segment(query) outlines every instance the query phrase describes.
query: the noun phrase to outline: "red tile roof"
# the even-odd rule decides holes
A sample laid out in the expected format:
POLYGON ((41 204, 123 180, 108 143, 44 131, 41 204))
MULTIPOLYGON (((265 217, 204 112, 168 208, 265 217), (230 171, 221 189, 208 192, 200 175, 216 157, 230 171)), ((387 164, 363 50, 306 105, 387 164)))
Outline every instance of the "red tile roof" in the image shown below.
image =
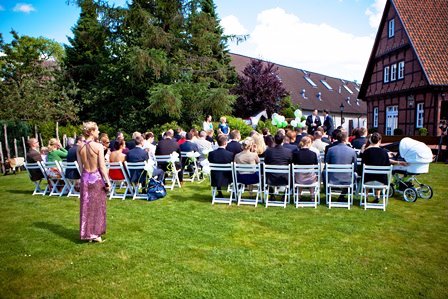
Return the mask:
POLYGON ((448 85, 448 0, 391 0, 402 22, 431 85, 448 85))
MULTIPOLYGON (((354 82, 328 76, 291 67, 275 64, 278 69, 278 74, 284 85, 284 87, 290 94, 292 102, 300 104, 301 109, 309 111, 316 109, 320 111, 327 109, 333 114, 339 114, 341 102, 344 104, 344 113, 362 115, 366 115, 367 111, 367 107, 364 101, 360 100, 357 105, 358 92, 360 85, 354 82), (321 81, 325 81, 333 90, 329 90, 321 81), (316 86, 311 85, 306 78, 310 79, 316 86), (305 97, 302 96, 302 90, 305 90, 305 97), (351 93, 343 86, 345 85, 353 93, 351 93), (350 103, 346 102, 348 97, 350 97, 350 103), (320 101, 318 97, 320 93, 320 101)), ((240 75, 253 58, 237 54, 230 53, 231 63, 240 75)))

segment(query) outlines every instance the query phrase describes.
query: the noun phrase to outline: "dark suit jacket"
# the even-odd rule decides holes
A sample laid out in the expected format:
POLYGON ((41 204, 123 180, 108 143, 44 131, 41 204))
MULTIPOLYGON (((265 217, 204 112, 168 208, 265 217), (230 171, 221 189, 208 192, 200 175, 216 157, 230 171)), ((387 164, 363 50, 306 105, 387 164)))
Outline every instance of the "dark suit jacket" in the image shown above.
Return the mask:
MULTIPOLYGON (((265 153, 265 164, 272 165, 287 165, 291 164, 292 160, 292 151, 289 149, 281 145, 277 145, 272 148, 268 148, 265 153)), ((286 185, 288 181, 288 177, 282 174, 269 174, 266 179, 268 184, 276 186, 282 185, 286 185)))
MULTIPOLYGON (((79 145, 75 144, 68 150, 67 158, 67 162, 73 162, 77 161, 77 152, 78 146, 79 145)), ((80 179, 80 175, 78 171, 74 169, 67 169, 65 173, 65 176, 70 179, 80 179)))
POLYGON ((306 124, 308 128, 308 134, 314 134, 314 131, 318 128, 316 127, 322 126, 322 124, 319 116, 316 116, 316 119, 313 123, 313 115, 309 115, 306 120, 306 124), (316 125, 315 127, 311 126, 314 122, 316 125))
POLYGON ((136 146, 135 140, 132 139, 132 140, 126 142, 126 148, 129 150, 131 150, 135 148, 136 146))
MULTIPOLYGON (((127 153, 126 157, 126 161, 129 162, 143 162, 149 159, 148 151, 147 153, 143 148, 139 147, 135 147, 127 153)), ((138 182, 140 177, 140 182, 144 183, 146 178, 144 174, 142 174, 143 170, 130 170, 130 178, 131 182, 138 182)))
POLYGON ((180 149, 179 145, 175 140, 170 138, 165 138, 167 139, 163 139, 158 142, 155 153, 157 155, 169 155, 176 151, 180 154, 180 149))
POLYGON ((366 137, 362 136, 362 137, 357 138, 352 141, 351 143, 353 147, 353 148, 357 149, 361 149, 364 144, 365 144, 367 140, 366 137))
MULTIPOLYGON (((208 156, 209 163, 225 164, 233 162, 234 157, 233 153, 223 148, 219 148, 210 152, 208 156)), ((232 180, 232 172, 211 171, 211 186, 218 187, 228 186, 232 180)))
POLYGON ((298 150, 298 148, 297 144, 285 143, 284 142, 283 147, 292 150, 290 151, 295 151, 297 148, 298 150))
MULTIPOLYGON (((39 161, 42 161, 42 157, 38 151, 31 148, 27 154, 26 159, 28 163, 35 163, 39 161)), ((34 170, 30 170, 30 177, 32 181, 36 181, 40 180, 44 178, 43 172, 37 169, 32 169, 34 170)))
POLYGON ((240 143, 234 140, 233 140, 227 144, 226 149, 228 151, 232 152, 234 156, 242 151, 242 147, 240 143))
POLYGON ((183 152, 189 152, 193 151, 198 152, 199 150, 197 144, 192 142, 189 140, 186 141, 180 145, 180 151, 183 152))
POLYGON ((334 123, 332 117, 329 115, 327 115, 324 120, 323 127, 324 125, 324 130, 326 131, 328 136, 332 136, 331 135, 334 130, 334 123))

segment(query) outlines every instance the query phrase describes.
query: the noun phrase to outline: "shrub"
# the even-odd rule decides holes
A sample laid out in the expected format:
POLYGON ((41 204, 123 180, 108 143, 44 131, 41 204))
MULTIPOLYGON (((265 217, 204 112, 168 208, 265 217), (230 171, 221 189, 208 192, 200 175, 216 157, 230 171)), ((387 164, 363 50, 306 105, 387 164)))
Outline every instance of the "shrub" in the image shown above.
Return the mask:
POLYGON ((277 132, 278 128, 276 126, 272 125, 271 120, 266 120, 265 122, 260 120, 258 123, 257 128, 256 128, 258 132, 262 133, 262 130, 265 128, 267 128, 271 134, 275 134, 277 132))
POLYGON ((152 131, 157 139, 160 139, 162 133, 165 132, 170 129, 176 130, 179 126, 177 122, 175 121, 171 121, 173 122, 166 123, 159 126, 155 126, 152 131))
POLYGON ((394 129, 393 134, 394 136, 398 136, 403 135, 403 130, 399 128, 395 128, 397 129, 394 129))
POLYGON ((428 130, 425 128, 419 128, 419 129, 418 131, 420 136, 427 136, 428 134, 428 130))
POLYGON ((232 130, 236 129, 239 130, 242 138, 244 138, 250 134, 253 129, 250 125, 246 124, 246 123, 243 119, 230 116, 226 116, 228 125, 229 125, 231 131, 232 130))
POLYGON ((372 127, 368 129, 368 134, 372 134, 376 132, 378 132, 378 128, 376 127, 372 127))

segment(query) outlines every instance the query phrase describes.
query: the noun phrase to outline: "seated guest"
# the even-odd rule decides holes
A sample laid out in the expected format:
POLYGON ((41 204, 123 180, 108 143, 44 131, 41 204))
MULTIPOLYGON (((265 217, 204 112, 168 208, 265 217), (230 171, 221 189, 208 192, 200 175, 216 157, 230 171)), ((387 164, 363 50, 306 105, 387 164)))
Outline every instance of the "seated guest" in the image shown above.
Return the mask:
POLYGON ((302 126, 302 129, 301 127, 297 127, 295 128, 296 134, 296 138, 293 144, 297 145, 301 142, 300 141, 305 135, 304 135, 304 131, 306 135, 306 129, 304 130, 302 126))
MULTIPOLYGON (((339 132, 336 133, 337 144, 328 149, 327 155, 325 157, 325 162, 331 164, 354 164, 355 171, 357 167, 357 156, 356 151, 347 145, 348 139, 347 132, 338 130, 334 130, 339 132)), ((333 184, 339 184, 341 185, 350 183, 351 178, 349 173, 332 173, 327 180, 333 184)), ((339 198, 340 201, 344 200, 344 195, 347 194, 347 189, 344 187, 339 198)))
POLYGON ((212 144, 212 146, 215 142, 214 139, 214 130, 208 130, 210 131, 206 131, 206 140, 212 144))
POLYGON ((137 136, 141 136, 141 133, 137 131, 132 134, 132 140, 131 140, 127 142, 126 143, 126 148, 129 150, 133 149, 136 145, 136 144, 135 140, 137 136))
MULTIPOLYGON (((110 162, 123 162, 123 164, 126 160, 126 156, 123 152, 123 149, 124 151, 126 145, 124 139, 117 139, 115 143, 114 144, 114 151, 111 153, 110 158, 110 162)), ((111 180, 123 180, 125 179, 124 175, 121 170, 117 169, 110 169, 109 172, 109 176, 111 180)), ((144 159, 145 157, 146 156, 142 155, 141 159, 144 159)), ((137 162, 141 162, 143 161, 139 161, 137 162)))
MULTIPOLYGON (((226 164, 233 162, 233 153, 227 150, 226 151, 227 141, 227 137, 221 134, 218 138, 218 148, 215 150, 210 152, 208 157, 209 163, 226 164)), ((217 197, 223 197, 222 191, 222 187, 227 187, 232 181, 232 173, 230 172, 212 171, 210 175, 211 179, 211 184, 213 187, 217 187, 218 192, 217 197)))
POLYGON ((181 131, 179 134, 179 139, 177 139, 178 144, 181 145, 186 141, 186 133, 185 131, 181 131))
POLYGON ((181 138, 181 133, 183 132, 182 128, 179 127, 174 131, 173 138, 177 143, 181 138))
POLYGON ((49 140, 47 162, 61 161, 67 157, 68 151, 64 148, 62 146, 59 141, 55 138, 53 138, 49 140))
MULTIPOLYGON (((28 141, 29 150, 26 157, 27 163, 34 163, 43 161, 42 157, 39 150, 39 141, 35 138, 30 138, 28 141)), ((32 181, 38 181, 44 178, 43 172, 37 169, 33 169, 31 170, 30 171, 30 176, 32 181)))
POLYGON ((324 153, 326 148, 328 144, 323 142, 322 139, 322 132, 318 130, 317 129, 314 133, 314 140, 312 143, 312 147, 318 150, 320 153, 324 153))
MULTIPOLYGON (((180 145, 180 151, 183 152, 199 152, 199 149, 196 143, 193 143, 192 140, 193 136, 192 133, 188 132, 187 134, 186 132, 186 141, 180 145)), ((192 164, 190 164, 187 166, 188 157, 182 157, 182 166, 183 164, 185 168, 186 167, 190 174, 190 175, 194 172, 194 168, 192 164)))
POLYGON ((356 138, 351 141, 353 148, 358 149, 360 150, 367 140, 366 135, 367 137, 367 131, 365 127, 362 127, 358 129, 356 138))
POLYGON ((228 151, 232 152, 234 156, 242 151, 242 148, 240 143, 238 142, 241 140, 241 136, 239 130, 233 129, 235 130, 230 131, 229 136, 229 141, 226 148, 228 151))
MULTIPOLYGON (((367 141, 368 146, 361 154, 363 164, 373 166, 390 166, 391 164, 400 165, 407 165, 407 163, 403 161, 393 160, 390 159, 387 151, 380 147, 382 138, 380 133, 376 133, 371 134, 367 141)), ((373 182, 375 181, 385 185, 387 185, 388 181, 387 175, 377 174, 365 174, 365 182, 373 182)), ((374 203, 378 203, 379 201, 381 191, 377 189, 375 197, 374 203)))
POLYGON ((149 156, 154 156, 155 154, 156 149, 156 145, 154 145, 154 133, 152 132, 148 132, 146 133, 145 134, 145 139, 143 148, 149 153, 149 156))
POLYGON ((353 128, 353 131, 352 129, 351 133, 348 138, 348 143, 351 143, 354 139, 359 137, 360 136, 359 133, 359 128, 353 128))
POLYGON ((197 145, 200 155, 201 153, 200 160, 204 160, 206 157, 206 156, 205 152, 209 152, 213 150, 212 145, 209 141, 205 140, 207 135, 205 131, 200 131, 199 136, 194 142, 197 145))
MULTIPOLYGON (((156 152, 155 150, 156 157, 159 155, 170 155, 174 152, 177 152, 179 156, 179 161, 181 156, 179 144, 173 138, 174 133, 172 129, 171 129, 165 132, 165 139, 160 140, 157 145, 156 148, 156 152)), ((181 165, 181 163, 176 161, 175 165, 176 169, 180 169, 179 176, 179 180, 182 184, 183 180, 183 173, 181 165)), ((168 168, 169 164, 168 162, 162 162, 157 165, 165 172, 169 170, 168 168)))
MULTIPOLYGON (((234 162, 238 164, 258 164, 260 161, 258 154, 256 152, 256 147, 253 138, 249 137, 242 142, 242 152, 235 155, 234 162)), ((259 173, 254 173, 248 172, 250 173, 237 173, 238 178, 238 182, 248 185, 255 184, 259 182, 259 173)))
POLYGON ((70 148, 74 146, 75 142, 75 139, 71 137, 70 137, 68 138, 67 139, 67 143, 65 147, 65 148, 68 152, 70 148))
POLYGON ((106 163, 109 162, 110 154, 111 152, 109 148, 110 143, 109 138, 107 134, 103 134, 100 138, 100 142, 103 146, 104 152, 104 156, 106 163))
POLYGON ((189 131, 192 135, 192 142, 194 142, 199 138, 199 134, 197 130, 194 128, 193 128, 189 131))
POLYGON ((114 151, 114 144, 117 139, 124 139, 124 136, 122 132, 117 132, 116 139, 111 141, 109 145, 109 148, 111 152, 114 151))
POLYGON ((264 140, 267 148, 270 148, 275 147, 274 137, 271 135, 267 135, 269 136, 264 137, 264 140))
POLYGON ((42 161, 47 162, 47 157, 49 152, 48 147, 41 147, 40 152, 42 160, 42 161))
POLYGON ((260 133, 256 132, 252 135, 252 136, 254 143, 255 151, 259 157, 264 157, 264 156, 266 149, 266 145, 264 139, 264 138, 260 133))
MULTIPOLYGON (((301 139, 299 145, 299 149, 293 152, 292 163, 298 165, 314 165, 318 164, 318 158, 315 152, 311 151, 310 148, 312 144, 310 137, 306 136, 301 139)), ((295 182, 302 184, 312 184, 317 181, 317 177, 315 173, 299 173, 295 175, 295 179, 294 177, 295 182)), ((314 193, 314 188, 310 188, 310 192, 313 197, 314 193)))
MULTIPOLYGON (((266 149, 265 156, 265 164, 272 165, 289 165, 292 160, 292 151, 284 147, 283 146, 284 135, 278 132, 274 137, 275 147, 271 147, 266 149)), ((286 185, 289 179, 282 174, 268 174, 270 175, 266 178, 269 185, 279 186, 282 185, 286 185)))
MULTIPOLYGON (((149 156, 148 157, 148 152, 143 149, 143 141, 144 141, 142 136, 138 135, 135 139, 135 147, 128 152, 126 157, 126 161, 129 162, 135 163, 136 162, 143 162, 148 160, 149 156)), ((132 183, 136 183, 138 182, 144 184, 146 181, 146 177, 145 172, 144 174, 142 170, 130 170, 130 179, 132 183)))
POLYGON ((287 130, 286 132, 286 136, 284 136, 289 138, 289 143, 293 145, 297 146, 296 140, 297 134, 298 133, 294 130, 287 130))
POLYGON ((296 150, 297 149, 297 145, 291 144, 290 142, 290 138, 288 136, 284 136, 284 138, 283 147, 284 147, 291 150, 292 151, 296 150))
MULTIPOLYGON (((81 147, 84 139, 85 139, 83 135, 80 135, 75 138, 76 143, 68 150, 67 161, 68 162, 73 162, 77 161, 77 150, 80 145, 81 147)), ((76 179, 74 180, 80 179, 80 175, 78 171, 75 169, 67 169, 65 173, 65 176, 70 179, 76 179)))

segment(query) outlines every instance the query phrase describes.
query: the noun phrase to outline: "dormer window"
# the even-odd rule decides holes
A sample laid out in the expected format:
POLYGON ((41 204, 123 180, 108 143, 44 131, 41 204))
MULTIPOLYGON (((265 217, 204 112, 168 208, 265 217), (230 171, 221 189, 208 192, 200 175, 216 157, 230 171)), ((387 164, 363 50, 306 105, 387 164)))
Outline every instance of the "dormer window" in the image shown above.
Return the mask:
POLYGON ((317 86, 312 80, 310 77, 306 76, 304 77, 307 82, 313 87, 316 88, 317 86))
POLYGON ((353 92, 347 85, 343 85, 344 88, 351 94, 353 94, 353 92))
POLYGON ((360 106, 360 102, 359 99, 356 99, 356 105, 359 106, 360 106))
POLYGON ((392 20, 389 20, 388 25, 388 38, 390 38, 394 37, 395 29, 394 19, 390 19, 392 20))
POLYGON ((326 80, 321 80, 321 83, 329 90, 333 90, 332 87, 327 83, 329 82, 324 81, 326 80))

